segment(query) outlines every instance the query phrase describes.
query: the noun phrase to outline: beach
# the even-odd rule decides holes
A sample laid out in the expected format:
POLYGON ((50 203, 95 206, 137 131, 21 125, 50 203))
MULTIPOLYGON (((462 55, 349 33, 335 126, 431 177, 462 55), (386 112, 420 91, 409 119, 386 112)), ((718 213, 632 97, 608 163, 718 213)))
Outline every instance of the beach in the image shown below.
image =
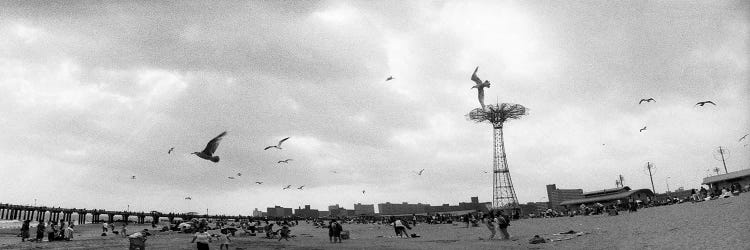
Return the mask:
MULTIPOLYGON (((343 224, 344 230, 350 231, 351 238, 340 243, 329 243, 327 229, 315 228, 311 224, 303 223, 290 229, 295 237, 289 241, 265 239, 260 236, 244 236, 238 233, 229 249, 276 249, 280 248, 299 249, 512 249, 747 249, 750 244, 750 194, 743 193, 739 196, 696 203, 686 203, 641 209, 634 213, 623 212, 616 216, 602 215, 568 217, 524 219, 513 221, 509 229, 511 240, 485 240, 490 234, 485 226, 466 228, 464 223, 444 224, 418 224, 408 232, 418 234, 419 238, 404 239, 395 237, 391 226, 377 224, 343 224), (554 240, 547 243, 529 244, 528 240, 535 235, 554 240), (582 233, 578 235, 554 235, 571 230, 582 233)), ((116 235, 101 236, 101 224, 77 225, 74 240, 67 242, 20 242, 17 229, 0 229, 0 249, 126 249, 129 241, 124 237, 116 235)), ((195 245, 190 243, 193 235, 174 232, 154 232, 147 240, 148 249, 195 249, 195 245)), ((128 229, 130 233, 151 226, 131 224, 128 229)), ((210 248, 219 249, 218 243, 213 242, 210 248)), ((36 228, 31 228, 33 237, 36 228)), ((210 233, 219 233, 213 229, 210 233)))

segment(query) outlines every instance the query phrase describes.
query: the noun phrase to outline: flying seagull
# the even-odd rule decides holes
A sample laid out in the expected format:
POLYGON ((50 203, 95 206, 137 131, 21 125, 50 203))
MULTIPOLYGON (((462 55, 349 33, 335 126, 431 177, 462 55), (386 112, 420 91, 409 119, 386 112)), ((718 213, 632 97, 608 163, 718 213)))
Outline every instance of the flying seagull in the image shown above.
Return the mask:
POLYGON ((219 157, 217 156, 213 156, 223 136, 224 136, 228 133, 225 131, 221 133, 221 134, 209 141, 206 147, 203 151, 199 152, 197 152, 191 153, 196 155, 201 158, 212 161, 213 162, 219 162, 219 157))
POLYGON ((256 181, 255 183, 260 184, 264 183, 262 182, 260 182, 256 181))
POLYGON ((478 92, 478 99, 483 110, 485 106, 484 101, 484 92, 483 88, 489 88, 490 86, 490 82, 486 80, 483 83, 480 78, 477 77, 476 73, 478 70, 478 66, 477 66, 471 77, 471 80, 475 82, 475 85, 471 88, 477 88, 478 92))
POLYGON ((296 189, 303 190, 304 185, 303 185, 298 188, 296 189))
POLYGON ((641 132, 645 130, 646 130, 647 127, 645 126, 638 131, 641 132))
POLYGON ((425 169, 421 169, 418 173, 418 175, 420 175, 421 177, 421 175, 425 169))
POLYGON ((237 176, 242 176, 242 173, 237 173, 237 176))
POLYGON ((192 198, 190 197, 186 197, 183 199, 188 200, 192 200, 192 198))
POLYGON ((701 101, 703 102, 699 102, 694 105, 697 106, 704 106, 706 104, 711 104, 715 106, 717 105, 714 102, 710 101, 701 101))
POLYGON ((136 176, 131 176, 131 179, 136 179, 136 176))
POLYGON ((235 177, 229 176, 231 177, 227 177, 230 179, 235 179, 235 177))
POLYGON ((168 154, 172 154, 171 153, 174 149, 174 147, 172 147, 168 150, 168 154))
POLYGON ((285 160, 281 160, 276 163, 287 163, 292 160, 294 159, 287 159, 285 160))
POLYGON ((394 79, 394 77, 390 76, 384 81, 389 81, 394 79))
POLYGON ((287 185, 287 186, 282 189, 284 190, 289 189, 291 186, 292 185, 287 185))
POLYGON ((365 194, 365 190, 362 190, 362 193, 365 194))
POLYGON ((267 149, 273 148, 282 149, 281 147, 282 143, 290 138, 291 137, 287 137, 283 139, 278 142, 278 145, 272 146, 268 146, 263 150, 269 150, 267 149))
POLYGON ((647 98, 649 99, 641 99, 639 102, 640 105, 642 102, 649 102, 654 101, 654 102, 656 101, 652 98, 647 98))
POLYGON ((741 141, 746 138, 749 134, 747 134, 743 136, 738 140, 738 142, 741 141))

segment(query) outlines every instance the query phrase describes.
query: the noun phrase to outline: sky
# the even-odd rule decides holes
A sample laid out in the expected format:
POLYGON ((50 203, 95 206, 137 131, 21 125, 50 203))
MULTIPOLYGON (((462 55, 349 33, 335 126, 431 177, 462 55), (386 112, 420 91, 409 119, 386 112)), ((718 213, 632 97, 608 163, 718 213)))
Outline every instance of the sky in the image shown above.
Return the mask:
POLYGON ((485 92, 487 103, 517 103, 529 108, 529 115, 506 123, 503 131, 509 169, 519 202, 547 201, 545 185, 593 191, 613 187, 619 174, 630 188, 652 188, 645 164, 654 163, 653 183, 658 193, 679 188, 698 188, 711 169, 724 166, 713 154, 720 146, 730 151, 725 165, 730 172, 750 168, 750 139, 738 140, 750 131, 750 81, 748 73, 749 2, 743 1, 225 1, 1 1, 0 10, 0 202, 6 203, 120 210, 244 214, 275 205, 296 208, 308 204, 322 211, 334 203, 352 210, 354 204, 402 203, 457 204, 477 195, 482 202, 492 201, 492 171, 493 134, 491 125, 469 122, 464 115, 479 105, 470 75, 479 66, 478 76, 492 84, 485 92), (191 155, 223 131, 228 131, 215 153, 222 159, 217 164, 191 155), (262 150, 288 136, 282 150, 262 150), (696 102, 709 100, 717 105, 695 106, 696 102), (641 98, 653 98, 657 101, 638 105, 641 98), (289 164, 276 163, 291 157, 289 164))

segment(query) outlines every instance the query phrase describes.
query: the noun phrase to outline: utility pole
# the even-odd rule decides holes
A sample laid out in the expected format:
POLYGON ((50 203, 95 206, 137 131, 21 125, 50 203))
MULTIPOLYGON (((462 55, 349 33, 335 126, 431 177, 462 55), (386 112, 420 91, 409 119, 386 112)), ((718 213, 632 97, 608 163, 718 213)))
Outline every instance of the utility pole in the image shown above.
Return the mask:
POLYGON ((668 180, 671 178, 669 177, 666 178, 667 193, 669 193, 670 192, 668 180))
POLYGON ((719 152, 721 156, 721 158, 725 171, 725 173, 728 173, 725 161, 724 152, 724 148, 723 150, 721 146, 719 146, 719 152))
POLYGON ((655 188, 653 182, 652 169, 654 168, 652 164, 649 162, 647 162, 647 166, 646 167, 649 173, 650 178, 652 186, 652 191, 656 194, 655 188))

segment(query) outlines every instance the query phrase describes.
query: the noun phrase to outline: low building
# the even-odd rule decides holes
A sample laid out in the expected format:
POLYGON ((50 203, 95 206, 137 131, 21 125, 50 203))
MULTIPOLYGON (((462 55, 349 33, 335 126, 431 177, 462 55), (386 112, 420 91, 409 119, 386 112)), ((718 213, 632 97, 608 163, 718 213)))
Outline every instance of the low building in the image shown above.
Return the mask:
POLYGON ((374 204, 365 204, 357 203, 359 204, 354 204, 354 213, 357 215, 374 215, 375 213, 374 208, 374 204))
POLYGON ((379 211, 381 215, 392 215, 415 214, 426 214, 430 205, 428 204, 424 204, 420 203, 416 204, 410 204, 406 202, 399 204, 395 204, 388 202, 378 204, 379 211))
POLYGON ((637 201, 639 200, 644 201, 653 199, 654 193, 649 189, 642 189, 632 190, 626 186, 625 187, 610 189, 605 189, 591 192, 583 193, 583 198, 577 199, 565 200, 559 204, 567 209, 574 209, 582 204, 588 206, 598 203, 605 205, 615 204, 618 200, 625 203, 631 200, 637 201))
POLYGON ((583 193, 582 189, 557 189, 556 184, 550 184, 546 186, 548 200, 549 200, 547 208, 550 208, 555 210, 559 210, 563 207, 559 204, 566 200, 570 200, 579 199, 583 198, 583 193))
POLYGON ((305 209, 301 208, 301 207, 296 210, 295 211, 294 215, 298 217, 305 218, 318 218, 319 216, 319 211, 316 209, 311 209, 310 205, 305 205, 305 209))
POLYGON ((259 217, 263 216, 263 212, 258 210, 258 208, 255 208, 253 212, 252 211, 252 216, 255 217, 259 217))
POLYGON ((278 206, 274 206, 276 207, 268 207, 267 210, 267 215, 270 217, 291 217, 293 214, 292 208, 286 208, 278 206))
POLYGON ((750 169, 743 169, 745 170, 736 171, 714 176, 704 178, 702 184, 704 185, 708 185, 710 189, 715 192, 725 188, 728 190, 731 190, 731 185, 738 184, 739 186, 744 188, 745 186, 750 185, 750 169))

